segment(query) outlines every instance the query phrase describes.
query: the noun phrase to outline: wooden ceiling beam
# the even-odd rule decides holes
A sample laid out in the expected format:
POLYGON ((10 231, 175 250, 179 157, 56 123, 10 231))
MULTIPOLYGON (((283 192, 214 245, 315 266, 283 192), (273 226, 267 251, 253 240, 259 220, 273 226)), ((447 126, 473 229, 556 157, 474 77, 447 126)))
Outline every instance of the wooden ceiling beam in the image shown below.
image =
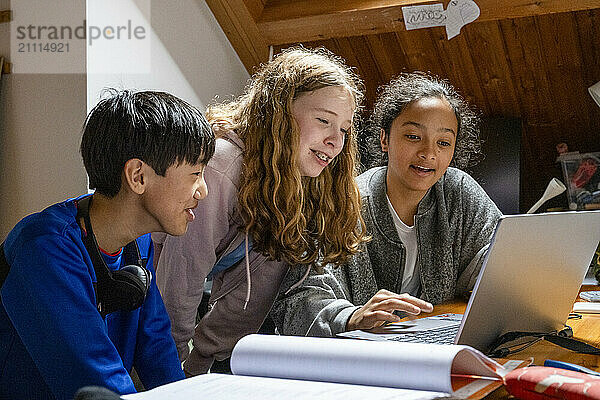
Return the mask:
POLYGON ((258 21, 262 14, 267 0, 244 0, 244 2, 254 21, 258 21))
POLYGON ((255 21, 262 12, 264 4, 263 0, 207 0, 207 4, 211 10, 240 59, 249 73, 252 74, 254 68, 261 63, 268 61, 269 55, 269 48, 255 21))
POLYGON ((434 2, 434 0, 354 0, 338 1, 334 0, 326 1, 304 0, 268 0, 261 16, 262 21, 271 21, 284 19, 288 19, 292 17, 304 17, 314 15, 333 14, 346 11, 359 10, 381 9, 387 7, 414 5, 434 2))
MULTIPOLYGON (((446 5, 449 1, 413 0, 355 0, 339 1, 305 0, 289 2, 272 0, 266 4, 256 25, 266 44, 275 45, 322 40, 334 38, 375 34, 405 30, 402 7, 410 5, 429 4, 442 2, 446 5)), ((475 0, 482 12, 477 22, 491 21, 547 14, 568 12, 600 8, 600 1, 594 0, 475 0)))

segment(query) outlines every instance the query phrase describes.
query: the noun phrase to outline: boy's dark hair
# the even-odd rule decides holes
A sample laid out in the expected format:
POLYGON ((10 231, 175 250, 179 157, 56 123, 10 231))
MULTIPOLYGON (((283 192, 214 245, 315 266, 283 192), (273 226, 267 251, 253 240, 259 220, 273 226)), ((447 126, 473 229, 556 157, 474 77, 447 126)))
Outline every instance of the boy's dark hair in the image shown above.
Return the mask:
POLYGON ((463 169, 474 165, 481 159, 481 142, 479 138, 479 118, 463 98, 448 81, 426 73, 416 72, 418 73, 403 73, 381 88, 374 106, 374 110, 367 127, 368 138, 364 138, 362 147, 368 149, 367 159, 371 166, 387 164, 387 153, 382 153, 379 142, 379 133, 382 128, 387 136, 389 136, 392 123, 404 110, 408 106, 419 99, 434 97, 446 99, 455 113, 458 124, 458 129, 454 156, 450 165, 463 169))
POLYGON ((168 93, 151 91, 135 92, 127 90, 120 91, 113 89, 109 89, 110 96, 100 101, 89 114, 85 122, 80 150, 85 168, 89 177, 89 187, 108 197, 114 197, 121 190, 121 175, 123 167, 129 159, 138 158, 151 166, 158 175, 164 176, 169 166, 185 163, 194 164, 199 163, 206 164, 213 155, 215 146, 215 137, 206 119, 197 108, 168 93))

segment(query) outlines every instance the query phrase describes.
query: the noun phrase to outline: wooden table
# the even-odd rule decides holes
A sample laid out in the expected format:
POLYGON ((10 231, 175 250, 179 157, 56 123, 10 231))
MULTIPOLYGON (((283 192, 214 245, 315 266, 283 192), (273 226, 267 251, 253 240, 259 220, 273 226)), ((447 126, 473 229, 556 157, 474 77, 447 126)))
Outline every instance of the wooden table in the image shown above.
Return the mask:
MULTIPOLYGON (((563 348, 546 341, 540 341, 532 346, 507 357, 509 359, 524 360, 533 357, 535 365, 542 365, 546 359, 565 361, 577 364, 596 371, 600 371, 600 356, 592 355, 579 354, 563 348)), ((600 314, 582 314, 582 319, 569 319, 566 324, 572 327, 575 338, 600 348, 600 314)), ((426 315, 434 315, 446 313, 464 313, 467 304, 463 302, 453 302, 435 306, 433 313, 426 315)), ((508 398, 508 394, 504 388, 501 388, 486 397, 489 399, 503 399, 508 398)), ((594 290, 600 290, 600 286, 584 286, 581 291, 594 290)))

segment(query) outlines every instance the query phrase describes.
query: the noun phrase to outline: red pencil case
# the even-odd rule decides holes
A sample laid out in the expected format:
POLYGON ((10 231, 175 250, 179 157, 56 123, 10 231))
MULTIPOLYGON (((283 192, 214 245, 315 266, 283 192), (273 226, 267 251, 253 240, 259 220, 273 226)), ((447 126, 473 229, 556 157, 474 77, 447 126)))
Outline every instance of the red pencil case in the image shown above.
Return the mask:
POLYGON ((558 399, 573 400, 596 399, 600 400, 600 376, 596 376, 578 372, 555 368, 536 366, 517 369, 511 372, 504 377, 505 384, 508 392, 512 395, 523 400, 549 400, 558 399))

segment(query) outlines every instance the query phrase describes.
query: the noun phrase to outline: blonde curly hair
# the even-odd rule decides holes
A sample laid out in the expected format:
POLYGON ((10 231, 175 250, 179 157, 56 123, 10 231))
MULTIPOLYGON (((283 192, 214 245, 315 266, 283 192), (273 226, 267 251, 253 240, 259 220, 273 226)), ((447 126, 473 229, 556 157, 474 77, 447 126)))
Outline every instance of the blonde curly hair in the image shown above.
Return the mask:
POLYGON ((299 128, 291 113, 292 103, 300 94, 331 86, 340 86, 349 90, 358 109, 363 97, 361 81, 343 61, 324 48, 310 49, 297 47, 285 50, 268 63, 261 66, 251 79, 243 95, 233 101, 208 107, 207 117, 216 132, 222 129, 234 129, 244 143, 243 159, 238 200, 246 231, 252 236, 254 249, 273 259, 284 260, 290 264, 306 264, 321 265, 328 263, 341 264, 358 251, 359 244, 365 240, 365 227, 360 211, 360 195, 354 179, 357 172, 357 150, 355 128, 351 127, 341 152, 318 177, 302 177, 298 166, 299 128))

